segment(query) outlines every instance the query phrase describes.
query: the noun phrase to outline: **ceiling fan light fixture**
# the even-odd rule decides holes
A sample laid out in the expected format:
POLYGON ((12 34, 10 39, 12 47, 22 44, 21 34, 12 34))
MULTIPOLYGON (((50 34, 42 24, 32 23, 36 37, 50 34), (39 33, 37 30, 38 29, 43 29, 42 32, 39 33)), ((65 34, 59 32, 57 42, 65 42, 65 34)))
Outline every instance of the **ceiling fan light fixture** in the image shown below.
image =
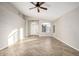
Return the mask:
POLYGON ((36 4, 33 2, 30 3, 32 4, 36 7, 28 8, 31 9, 37 8, 37 11, 39 14, 40 10, 41 9, 46 10, 48 9, 44 7, 40 7, 46 2, 37 2, 36 4))

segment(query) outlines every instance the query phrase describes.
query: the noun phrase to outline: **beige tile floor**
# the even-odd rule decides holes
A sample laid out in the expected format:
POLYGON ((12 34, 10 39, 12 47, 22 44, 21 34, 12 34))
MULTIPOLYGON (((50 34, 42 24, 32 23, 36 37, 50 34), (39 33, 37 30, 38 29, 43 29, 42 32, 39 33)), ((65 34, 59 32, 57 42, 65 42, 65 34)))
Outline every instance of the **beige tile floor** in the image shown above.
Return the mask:
POLYGON ((32 36, 30 37, 29 37, 22 41, 18 42, 14 45, 0 51, 0 55, 3 56, 79 56, 79 52, 72 48, 63 43, 56 39, 52 37, 42 37, 32 36))

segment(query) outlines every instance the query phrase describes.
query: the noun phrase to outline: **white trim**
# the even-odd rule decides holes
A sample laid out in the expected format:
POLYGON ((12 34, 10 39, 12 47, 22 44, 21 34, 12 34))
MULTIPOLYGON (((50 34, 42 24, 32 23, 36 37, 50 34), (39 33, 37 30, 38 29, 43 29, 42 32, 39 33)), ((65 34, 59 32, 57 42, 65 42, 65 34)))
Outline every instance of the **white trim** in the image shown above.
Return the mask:
POLYGON ((8 45, 6 45, 2 47, 1 46, 0 50, 4 49, 8 47, 8 45))
POLYGON ((63 41, 61 41, 63 40, 55 35, 52 36, 54 37, 58 40, 64 43, 74 49, 78 51, 79 51, 79 49, 74 47, 71 45, 63 41))

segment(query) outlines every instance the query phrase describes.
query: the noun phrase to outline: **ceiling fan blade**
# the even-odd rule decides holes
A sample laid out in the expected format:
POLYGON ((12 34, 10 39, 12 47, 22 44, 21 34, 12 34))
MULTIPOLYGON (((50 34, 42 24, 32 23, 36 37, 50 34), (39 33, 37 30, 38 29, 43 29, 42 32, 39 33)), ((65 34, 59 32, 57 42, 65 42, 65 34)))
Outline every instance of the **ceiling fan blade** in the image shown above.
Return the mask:
POLYGON ((45 3, 46 2, 40 2, 40 6, 45 3))
POLYGON ((40 12, 39 8, 37 8, 38 14, 40 12))
POLYGON ((43 7, 39 7, 42 9, 47 10, 47 8, 43 7))
POLYGON ((33 9, 37 7, 31 7, 33 8, 29 8, 29 9, 33 9))
POLYGON ((31 3, 35 6, 37 5, 33 2, 29 2, 31 3))
POLYGON ((37 4, 40 4, 40 2, 37 2, 37 4))

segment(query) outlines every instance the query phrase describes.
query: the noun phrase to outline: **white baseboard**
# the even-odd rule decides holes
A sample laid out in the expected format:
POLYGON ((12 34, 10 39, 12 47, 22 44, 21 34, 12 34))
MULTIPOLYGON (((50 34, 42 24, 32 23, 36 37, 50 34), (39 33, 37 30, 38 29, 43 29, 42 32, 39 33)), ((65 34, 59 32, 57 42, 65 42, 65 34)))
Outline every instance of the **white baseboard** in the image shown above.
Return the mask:
POLYGON ((78 51, 79 51, 79 49, 74 47, 71 45, 61 40, 63 39, 60 38, 55 35, 52 36, 54 37, 60 41, 64 43, 74 49, 78 51))
POLYGON ((2 47, 1 46, 0 50, 4 49, 8 47, 8 45, 6 45, 2 47))

